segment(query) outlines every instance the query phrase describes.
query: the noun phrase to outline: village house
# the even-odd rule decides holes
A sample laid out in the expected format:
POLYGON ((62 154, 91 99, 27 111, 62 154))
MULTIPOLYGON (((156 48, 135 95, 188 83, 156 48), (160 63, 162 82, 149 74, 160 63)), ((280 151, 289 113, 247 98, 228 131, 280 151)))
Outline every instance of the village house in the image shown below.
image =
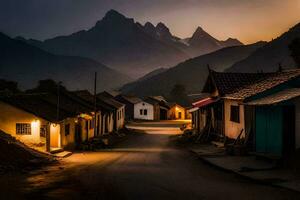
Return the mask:
POLYGON ((99 136, 111 133, 114 131, 114 109, 109 106, 105 104, 97 98, 95 103, 95 97, 87 90, 81 90, 79 91, 74 91, 73 93, 90 104, 96 106, 96 111, 99 115, 96 120, 96 136, 99 136))
POLYGON ((241 87, 254 83, 259 80, 269 75, 268 74, 262 73, 254 74, 256 73, 232 73, 216 72, 209 69, 209 75, 204 86, 202 92, 202 96, 198 100, 193 103, 193 108, 189 110, 192 115, 192 123, 195 131, 199 133, 203 131, 208 131, 212 134, 219 138, 224 139, 227 134, 231 138, 235 138, 239 135, 239 131, 232 133, 230 131, 230 124, 232 125, 231 121, 225 122, 225 106, 224 101, 222 98, 225 95, 231 93, 241 87), (227 123, 226 127, 225 123, 227 123))
MULTIPOLYGON (((236 106, 237 113, 236 118, 239 122, 238 124, 236 121, 234 125, 228 123, 228 130, 227 135, 232 136, 237 135, 238 132, 243 130, 246 142, 252 144, 252 150, 256 152, 256 153, 280 157, 288 155, 300 147, 300 113, 299 115, 300 107, 300 70, 290 70, 281 72, 274 73, 255 83, 245 86, 237 91, 224 96, 225 110, 227 113, 234 112, 232 106, 236 106)), ((230 120, 233 114, 228 114, 225 118, 225 122, 230 120)))
POLYGON ((169 108, 168 113, 168 119, 171 120, 183 120, 187 118, 186 109, 180 105, 176 103, 168 103, 169 108))
POLYGON ((162 120, 166 120, 167 118, 169 108, 167 105, 166 101, 160 98, 159 99, 154 97, 148 97, 143 100, 144 101, 139 102, 134 105, 134 119, 149 120, 156 120, 154 121, 162 120))
POLYGON ((121 103, 114 99, 115 96, 112 95, 107 92, 104 92, 97 94, 97 102, 101 103, 106 105, 114 110, 113 117, 113 129, 117 131, 123 128, 124 128, 125 122, 125 104, 121 103))
POLYGON ((192 122, 196 132, 209 131, 216 134, 220 138, 226 138, 234 140, 241 139, 246 143, 251 150, 259 153, 276 155, 280 157, 285 152, 290 152, 299 146, 297 139, 300 132, 297 134, 297 112, 298 108, 297 104, 300 70, 284 71, 285 72, 251 74, 243 73, 222 73, 211 71, 203 90, 207 96, 194 103, 194 108, 190 110, 194 116, 192 122))
POLYGON ((133 96, 128 95, 124 95, 120 94, 113 98, 116 100, 124 104, 125 104, 125 118, 127 121, 135 119, 134 118, 134 105, 142 101, 140 98, 133 96))
POLYGON ((64 107, 64 103, 60 104, 59 108, 57 107, 57 103, 50 103, 51 95, 47 94, 20 94, 22 95, 2 96, 0 100, 0 108, 2 112, 0 119, 0 129, 5 132, 12 135, 22 142, 41 151, 53 152, 65 148, 67 149, 75 147, 76 142, 81 136, 82 130, 82 126, 87 120, 91 119, 91 115, 88 113, 78 113, 64 107))

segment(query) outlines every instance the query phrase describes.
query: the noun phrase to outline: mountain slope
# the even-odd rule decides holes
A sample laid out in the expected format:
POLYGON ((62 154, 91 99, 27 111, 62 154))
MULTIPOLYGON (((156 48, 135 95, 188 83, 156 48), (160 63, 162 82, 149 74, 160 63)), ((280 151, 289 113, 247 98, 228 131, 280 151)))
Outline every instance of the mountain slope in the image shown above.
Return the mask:
POLYGON ((188 50, 189 54, 193 56, 197 56, 206 54, 218 50, 222 48, 233 46, 239 46, 244 44, 239 41, 240 40, 229 38, 225 41, 222 41, 215 38, 205 31, 200 27, 198 27, 191 38, 185 39, 185 40, 189 47, 188 50))
POLYGON ((277 39, 273 40, 263 47, 259 49, 245 59, 235 64, 227 70, 233 72, 255 72, 263 70, 265 72, 269 72, 276 71, 280 63, 284 69, 292 68, 296 67, 294 61, 290 55, 291 53, 288 48, 288 46, 294 38, 300 37, 300 23, 299 23, 287 32, 283 34, 279 37, 277 39))
POLYGON ((51 78, 57 81, 62 81, 64 85, 71 89, 93 89, 94 72, 97 71, 100 78, 98 85, 99 90, 109 89, 118 87, 130 80, 128 77, 105 66, 93 60, 80 57, 62 56, 51 54, 36 47, 29 45, 26 43, 18 40, 12 39, 0 32, 0 78, 18 81, 20 86, 24 88, 29 88, 34 86, 38 80, 51 78))
POLYGON ((202 29, 198 28, 194 35, 185 43, 179 38, 171 34, 169 28, 164 24, 160 22, 155 26, 148 21, 144 26, 125 16, 114 10, 110 10, 106 14, 96 25, 88 30, 83 30, 70 35, 57 37, 43 41, 29 40, 27 42, 38 47, 50 52, 61 55, 76 56, 81 56, 93 59, 105 64, 134 78, 138 78, 162 66, 165 67, 173 66, 178 63, 190 58, 208 53, 228 46, 241 45, 242 43, 235 39, 229 39, 225 41, 220 41, 212 37, 202 29), (206 37, 201 37, 204 33, 206 37))
POLYGON ((134 94, 139 96, 154 95, 168 95, 176 83, 185 85, 186 89, 189 93, 200 92, 207 77, 208 72, 207 67, 208 63, 212 69, 219 71, 223 71, 234 63, 245 58, 257 49, 261 47, 267 43, 263 42, 260 42, 250 45, 238 46, 225 48, 212 53, 201 56, 185 61, 170 69, 157 75, 141 81, 137 81, 126 85, 122 88, 122 93, 134 94))
POLYGON ((43 42, 31 40, 27 41, 43 49, 56 54, 74 56, 81 56, 91 58, 96 60, 133 77, 139 77, 159 66, 164 66, 173 65, 188 58, 189 56, 179 49, 166 43, 160 41, 146 33, 141 25, 133 21, 135 20, 126 17, 114 10, 109 10, 102 20, 98 21, 94 27, 86 31, 80 31, 71 35, 58 37, 46 40, 43 42))

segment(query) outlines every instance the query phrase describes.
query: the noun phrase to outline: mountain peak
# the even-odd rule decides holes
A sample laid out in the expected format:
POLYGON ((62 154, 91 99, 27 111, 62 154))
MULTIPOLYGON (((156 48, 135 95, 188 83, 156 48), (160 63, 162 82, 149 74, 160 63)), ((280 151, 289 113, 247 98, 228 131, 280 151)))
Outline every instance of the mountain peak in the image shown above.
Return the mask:
POLYGON ((115 10, 111 9, 105 15, 102 20, 100 20, 96 23, 96 27, 100 26, 104 24, 112 24, 116 25, 117 24, 130 23, 134 23, 134 20, 130 18, 128 18, 119 12, 115 10))
POLYGON ((194 31, 193 37, 199 35, 208 34, 202 27, 198 26, 195 32, 194 31))
POLYGON ((146 29, 155 29, 155 26, 150 22, 146 22, 144 26, 146 29))
POLYGON ((169 29, 166 25, 161 22, 157 24, 156 29, 158 34, 165 39, 172 39, 172 34, 171 34, 169 29))
POLYGON ((169 29, 164 23, 160 22, 159 22, 156 27, 156 28, 161 30, 165 30, 169 31, 169 29))
POLYGON ((119 12, 113 9, 110 10, 106 13, 104 18, 127 18, 119 12))
POLYGON ((224 41, 224 45, 227 46, 236 46, 243 45, 243 43, 239 41, 239 40, 235 38, 231 38, 229 37, 228 39, 224 41))

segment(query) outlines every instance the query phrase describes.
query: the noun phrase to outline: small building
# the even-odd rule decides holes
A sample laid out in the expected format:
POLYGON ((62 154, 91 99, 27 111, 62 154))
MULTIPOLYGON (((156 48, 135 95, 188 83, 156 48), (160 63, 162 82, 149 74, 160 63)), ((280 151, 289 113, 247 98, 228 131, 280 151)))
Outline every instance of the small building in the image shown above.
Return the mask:
POLYGON ((21 94, 23 95, 2 96, 0 99, 0 108, 1 112, 0 119, 0 129, 5 132, 13 136, 25 144, 41 151, 46 151, 50 152, 57 149, 74 147, 76 140, 76 134, 79 134, 81 128, 79 125, 80 121, 88 119, 92 117, 87 114, 81 113, 81 115, 61 107, 57 110, 57 105, 44 100, 50 97, 46 94, 21 94))
POLYGON ((240 127, 240 123, 229 121, 224 108, 231 105, 222 98, 222 97, 235 91, 242 87, 256 82, 257 81, 269 76, 269 75, 273 73, 234 73, 216 72, 209 69, 209 75, 203 88, 201 97, 192 104, 194 108, 190 109, 192 116, 192 124, 195 131, 199 133, 204 130, 209 132, 214 135, 218 138, 223 139, 226 137, 229 137, 233 139, 237 138, 241 131, 240 127), (236 130, 233 133, 232 130, 236 130))
POLYGON ((222 73, 211 71, 203 91, 207 93, 207 96, 202 98, 198 101, 193 103, 194 107, 190 110, 193 116, 192 121, 195 131, 200 132, 205 130, 215 134, 220 138, 228 138, 222 141, 241 140, 250 150, 260 154, 280 157, 291 154, 296 148, 300 148, 300 128, 298 116, 300 96, 300 70, 281 71, 283 72, 249 74, 245 73, 222 73))
POLYGON ((186 109, 180 105, 176 103, 168 103, 168 105, 170 109, 168 111, 168 119, 173 120, 182 120, 186 119, 186 109))
POLYGON ((143 100, 144 101, 139 102, 134 105, 134 119, 149 120, 156 120, 154 121, 162 120, 166 120, 168 117, 168 112, 169 108, 166 102, 152 97, 148 97, 143 100))
MULTIPOLYGON (((100 116, 97 117, 96 126, 97 130, 96 131, 96 136, 99 136, 111 133, 114 131, 114 109, 101 101, 97 98, 96 101, 96 109, 99 114, 100 112, 100 116)), ((95 97, 87 90, 81 90, 79 91, 74 91, 73 93, 87 102, 91 105, 94 105, 95 107, 95 97)))
POLYGON ((125 104, 125 119, 128 120, 133 120, 134 118, 134 105, 142 101, 140 98, 134 96, 126 95, 119 95, 115 97, 114 98, 114 99, 121 103, 125 104))
POLYGON ((234 121, 233 125, 227 123, 229 128, 227 134, 236 135, 239 130, 244 130, 243 136, 247 142, 251 144, 252 150, 258 153, 269 155, 281 156, 288 155, 296 149, 300 147, 300 130, 298 130, 299 123, 298 114, 299 107, 300 83, 300 70, 291 70, 274 73, 263 79, 252 84, 246 86, 230 94, 225 95, 224 98, 228 105, 225 109, 228 114, 225 122, 234 121), (235 122, 237 120, 240 122, 235 122))
POLYGON ((114 99, 114 96, 110 95, 107 95, 110 93, 104 92, 97 94, 97 102, 103 103, 104 104, 108 106, 114 110, 113 117, 113 129, 117 131, 123 128, 124 128, 125 122, 125 104, 121 103, 114 99))
POLYGON ((148 103, 147 101, 143 101, 136 103, 134 106, 134 119, 147 120, 159 120, 159 107, 156 105, 152 103, 148 103))

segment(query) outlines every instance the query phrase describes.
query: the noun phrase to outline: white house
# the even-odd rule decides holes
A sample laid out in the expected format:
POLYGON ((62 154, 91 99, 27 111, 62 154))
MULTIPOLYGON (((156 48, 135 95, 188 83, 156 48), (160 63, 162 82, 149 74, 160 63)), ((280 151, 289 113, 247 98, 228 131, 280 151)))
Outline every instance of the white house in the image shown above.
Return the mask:
POLYGON ((134 105, 134 119, 150 120, 154 120, 155 119, 154 112, 154 105, 151 104, 144 101, 142 101, 135 104, 134 105))

